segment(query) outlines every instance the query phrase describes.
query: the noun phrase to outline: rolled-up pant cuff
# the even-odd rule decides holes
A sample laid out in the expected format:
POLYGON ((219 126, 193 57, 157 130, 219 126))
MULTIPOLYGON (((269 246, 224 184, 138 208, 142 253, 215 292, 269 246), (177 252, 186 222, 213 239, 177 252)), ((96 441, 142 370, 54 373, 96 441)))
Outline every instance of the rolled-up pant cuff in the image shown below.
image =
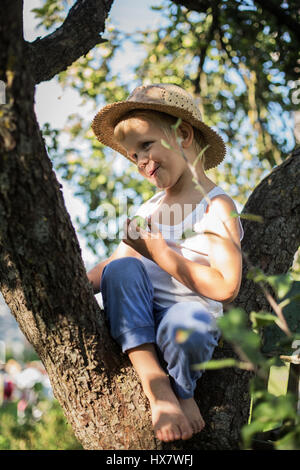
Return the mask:
POLYGON ((155 329, 151 326, 146 326, 144 327, 140 327, 129 330, 125 333, 116 338, 117 342, 121 345, 122 351, 125 352, 128 350, 136 347, 146 343, 155 343, 155 329))
POLYGON ((196 381, 191 388, 190 384, 185 386, 187 387, 183 387, 170 376, 170 380, 172 385, 172 387, 177 397, 181 398, 182 399, 187 399, 192 398, 194 397, 194 393, 196 386, 196 381))

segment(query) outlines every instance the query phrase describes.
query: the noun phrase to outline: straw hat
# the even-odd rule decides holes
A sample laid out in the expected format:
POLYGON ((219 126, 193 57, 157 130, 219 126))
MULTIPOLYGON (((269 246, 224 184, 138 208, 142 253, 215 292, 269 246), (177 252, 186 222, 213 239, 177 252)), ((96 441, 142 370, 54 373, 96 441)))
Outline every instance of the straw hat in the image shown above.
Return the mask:
POLYGON ((188 122, 193 126, 201 131, 205 141, 205 145, 210 145, 205 152, 205 171, 218 165, 224 158, 226 151, 225 145, 221 137, 211 128, 203 123, 201 113, 192 96, 179 86, 171 84, 153 84, 151 85, 137 87, 130 95, 127 100, 113 103, 107 105, 98 112, 93 121, 92 128, 96 136, 100 142, 122 154, 131 161, 135 161, 128 156, 126 149, 114 138, 114 129, 116 125, 125 114, 132 110, 138 109, 145 110, 154 110, 166 113, 188 122))

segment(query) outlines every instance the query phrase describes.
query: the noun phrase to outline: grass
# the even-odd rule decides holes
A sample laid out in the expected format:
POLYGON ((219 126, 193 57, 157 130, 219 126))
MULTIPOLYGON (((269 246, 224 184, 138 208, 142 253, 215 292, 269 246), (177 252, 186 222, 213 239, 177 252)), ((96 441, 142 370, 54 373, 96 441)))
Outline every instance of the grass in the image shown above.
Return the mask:
POLYGON ((44 400, 39 403, 39 408, 43 413, 41 419, 36 421, 28 416, 23 424, 20 423, 17 416, 17 403, 15 402, 6 404, 0 408, 0 450, 80 450, 82 447, 75 437, 71 428, 64 416, 61 408, 59 404, 56 400, 44 400))

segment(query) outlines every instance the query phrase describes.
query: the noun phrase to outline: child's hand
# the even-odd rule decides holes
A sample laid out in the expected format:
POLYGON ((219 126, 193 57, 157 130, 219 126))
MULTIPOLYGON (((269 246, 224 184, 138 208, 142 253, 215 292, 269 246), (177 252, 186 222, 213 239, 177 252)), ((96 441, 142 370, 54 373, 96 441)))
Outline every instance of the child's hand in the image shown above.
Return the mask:
POLYGON ((145 223, 141 223, 141 217, 134 217, 132 220, 128 218, 124 225, 124 234, 123 242, 137 251, 143 256, 153 261, 157 260, 161 254, 168 246, 157 226, 152 222, 150 216, 146 220, 142 219, 145 223), (150 231, 146 230, 148 225, 150 231))

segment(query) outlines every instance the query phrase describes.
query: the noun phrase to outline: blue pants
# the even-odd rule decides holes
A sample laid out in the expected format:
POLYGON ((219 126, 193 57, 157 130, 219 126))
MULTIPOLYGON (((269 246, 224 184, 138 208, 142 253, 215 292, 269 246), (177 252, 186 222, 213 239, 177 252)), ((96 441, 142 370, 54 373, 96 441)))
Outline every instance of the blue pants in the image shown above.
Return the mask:
POLYGON ((121 345, 123 352, 146 343, 156 343, 159 357, 163 358, 167 372, 169 376, 176 395, 181 398, 188 398, 193 397, 197 379, 202 375, 202 371, 195 371, 191 369, 191 365, 210 360, 220 335, 213 318, 199 302, 180 302, 168 307, 163 307, 155 303, 153 299, 154 293, 153 286, 142 261, 133 257, 125 257, 110 262, 103 270, 100 288, 102 295, 104 310, 108 320, 112 337, 121 345), (179 343, 176 339, 176 331, 187 330, 192 330, 186 341, 179 343))

